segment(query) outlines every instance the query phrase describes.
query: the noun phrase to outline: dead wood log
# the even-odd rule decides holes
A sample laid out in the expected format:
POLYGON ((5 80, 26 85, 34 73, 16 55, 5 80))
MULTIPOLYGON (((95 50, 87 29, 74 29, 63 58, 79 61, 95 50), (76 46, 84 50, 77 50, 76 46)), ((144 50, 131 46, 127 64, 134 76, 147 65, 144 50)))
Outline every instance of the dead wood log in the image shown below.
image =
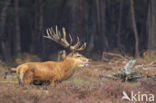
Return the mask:
POLYGON ((137 72, 133 70, 133 68, 136 62, 136 60, 131 60, 121 69, 122 70, 117 73, 110 75, 105 74, 101 74, 100 77, 110 78, 115 80, 120 79, 125 82, 126 81, 136 81, 136 80, 144 77, 140 75, 140 72, 137 72))

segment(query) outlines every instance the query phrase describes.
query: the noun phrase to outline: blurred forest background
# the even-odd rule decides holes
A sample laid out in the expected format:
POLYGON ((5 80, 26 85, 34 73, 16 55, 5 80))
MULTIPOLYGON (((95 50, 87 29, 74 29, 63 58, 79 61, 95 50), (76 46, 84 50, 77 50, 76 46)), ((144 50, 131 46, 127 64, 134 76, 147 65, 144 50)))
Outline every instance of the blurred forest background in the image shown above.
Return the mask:
POLYGON ((148 49, 156 49, 156 0, 0 0, 0 58, 7 62, 16 58, 22 54, 20 53, 28 53, 38 55, 42 60, 46 60, 52 54, 56 54, 60 50, 64 49, 59 45, 47 39, 43 38, 46 28, 58 26, 61 31, 61 27, 65 27, 68 33, 70 33, 75 41, 77 35, 80 37, 81 41, 87 42, 87 48, 84 53, 89 56, 93 54, 97 55, 101 55, 103 51, 110 52, 117 51, 122 54, 126 54, 138 57, 142 55, 142 53, 148 49))

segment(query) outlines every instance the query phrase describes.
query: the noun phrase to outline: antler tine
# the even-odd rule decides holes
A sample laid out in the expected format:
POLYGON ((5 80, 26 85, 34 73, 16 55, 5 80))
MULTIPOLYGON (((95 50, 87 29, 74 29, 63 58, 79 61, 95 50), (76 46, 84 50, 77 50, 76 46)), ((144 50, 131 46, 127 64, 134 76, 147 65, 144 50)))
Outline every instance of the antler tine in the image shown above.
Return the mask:
POLYGON ((66 37, 66 31, 64 27, 62 28, 63 36, 63 40, 67 46, 68 48, 70 45, 67 40, 66 37))
POLYGON ((67 41, 66 40, 66 31, 64 27, 62 28, 63 36, 63 40, 67 41))
POLYGON ((61 38, 61 34, 59 30, 58 33, 58 37, 61 38))
POLYGON ((48 31, 48 29, 46 29, 47 36, 42 36, 46 38, 50 37, 50 35, 48 31))
POLYGON ((67 40, 66 39, 66 32, 64 26, 62 29, 63 35, 63 39, 67 40))
POLYGON ((44 37, 52 40, 58 43, 59 44, 60 44, 66 48, 67 48, 72 51, 81 51, 85 49, 86 47, 86 43, 84 43, 79 49, 80 44, 80 40, 78 36, 77 39, 77 43, 75 45, 71 46, 71 45, 73 41, 71 34, 69 34, 70 42, 69 44, 66 38, 66 31, 64 27, 62 29, 63 36, 61 36, 61 34, 56 25, 55 30, 54 32, 54 30, 51 26, 51 28, 46 29, 46 34, 48 34, 42 37, 44 37))
POLYGON ((85 49, 87 44, 86 42, 79 48, 74 50, 77 51, 81 51, 85 49))
POLYGON ((56 41, 57 43, 57 39, 60 39, 56 36, 58 35, 54 32, 53 28, 49 28, 48 31, 49 29, 49 35, 50 33, 49 37, 50 39, 56 41))
POLYGON ((51 34, 49 33, 49 29, 50 28, 46 29, 47 36, 42 36, 49 39, 51 39, 51 34))
POLYGON ((58 43, 63 45, 63 46, 65 45, 61 42, 60 41, 61 38, 60 33, 57 28, 57 25, 55 29, 56 29, 56 34, 54 31, 52 27, 47 29, 46 30, 46 34, 48 35, 44 36, 42 37, 44 37, 52 40, 58 43))
POLYGON ((70 44, 74 43, 73 42, 73 40, 70 33, 69 32, 70 44))
POLYGON ((80 41, 78 35, 77 37, 77 43, 72 47, 75 49, 77 49, 80 45, 80 41))
POLYGON ((57 26, 55 27, 56 33, 55 33, 57 36, 58 32, 57 26))
POLYGON ((52 37, 56 40, 60 40, 59 32, 57 28, 57 25, 55 28, 56 33, 55 33, 53 28, 51 27, 50 31, 51 33, 51 37, 52 37))
POLYGON ((51 36, 52 36, 56 34, 54 31, 55 30, 51 27, 50 29, 49 27, 50 35, 51 36))
POLYGON ((53 29, 54 28, 49 28, 48 30, 50 34, 50 36, 53 36, 55 33, 53 29))

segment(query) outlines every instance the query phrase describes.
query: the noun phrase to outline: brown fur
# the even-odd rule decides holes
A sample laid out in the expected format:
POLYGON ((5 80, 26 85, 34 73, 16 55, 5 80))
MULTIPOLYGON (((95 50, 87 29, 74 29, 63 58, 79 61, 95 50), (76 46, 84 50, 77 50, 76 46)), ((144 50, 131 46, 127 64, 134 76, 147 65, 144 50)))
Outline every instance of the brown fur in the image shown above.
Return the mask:
POLYGON ((17 74, 19 81, 19 83, 26 84, 31 84, 34 80, 49 81, 54 83, 55 82, 59 82, 66 79, 72 75, 73 74, 73 70, 78 67, 82 67, 86 64, 88 63, 88 59, 82 55, 78 53, 70 53, 63 61, 59 61, 57 62, 53 61, 41 62, 31 62, 20 65, 17 68, 17 74))

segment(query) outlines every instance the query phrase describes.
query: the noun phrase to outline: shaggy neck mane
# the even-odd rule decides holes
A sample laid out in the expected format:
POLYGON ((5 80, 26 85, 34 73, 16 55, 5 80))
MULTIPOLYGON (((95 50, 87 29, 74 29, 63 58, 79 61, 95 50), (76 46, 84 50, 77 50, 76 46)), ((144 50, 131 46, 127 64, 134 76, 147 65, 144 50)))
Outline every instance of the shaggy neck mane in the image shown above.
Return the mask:
POLYGON ((60 69, 64 69, 61 71, 64 71, 64 77, 67 78, 72 75, 75 68, 77 67, 76 63, 77 62, 70 57, 67 57, 63 62, 62 60, 63 64, 62 62, 62 68, 60 69))

